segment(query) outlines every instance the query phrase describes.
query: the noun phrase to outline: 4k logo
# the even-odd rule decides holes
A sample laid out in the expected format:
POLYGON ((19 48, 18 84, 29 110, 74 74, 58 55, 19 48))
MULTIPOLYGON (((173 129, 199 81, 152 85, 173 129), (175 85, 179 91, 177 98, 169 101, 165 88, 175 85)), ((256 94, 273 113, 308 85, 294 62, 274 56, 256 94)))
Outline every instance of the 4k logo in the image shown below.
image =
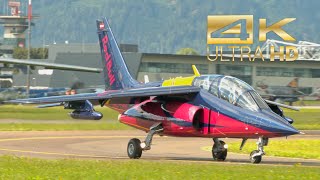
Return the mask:
MULTIPOLYGON (((253 15, 217 15, 215 16, 208 16, 207 23, 208 23, 207 36, 207 44, 253 44, 253 39, 254 35, 253 28, 253 15)), ((281 27, 295 20, 295 18, 285 18, 267 27, 266 19, 259 19, 259 41, 266 41, 266 37, 269 32, 273 32, 283 39, 285 41, 295 41, 295 39, 285 31, 281 27)))

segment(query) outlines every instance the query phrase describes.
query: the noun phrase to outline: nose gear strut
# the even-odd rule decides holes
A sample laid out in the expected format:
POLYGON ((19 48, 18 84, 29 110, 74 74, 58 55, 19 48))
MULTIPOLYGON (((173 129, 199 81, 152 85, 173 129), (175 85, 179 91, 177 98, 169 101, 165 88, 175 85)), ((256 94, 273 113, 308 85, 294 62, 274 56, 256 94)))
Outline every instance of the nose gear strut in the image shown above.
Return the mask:
POLYGON ((264 137, 259 137, 258 141, 257 142, 257 150, 252 151, 250 155, 250 158, 251 162, 256 164, 261 162, 263 154, 264 156, 265 154, 263 147, 268 145, 268 138, 264 137))

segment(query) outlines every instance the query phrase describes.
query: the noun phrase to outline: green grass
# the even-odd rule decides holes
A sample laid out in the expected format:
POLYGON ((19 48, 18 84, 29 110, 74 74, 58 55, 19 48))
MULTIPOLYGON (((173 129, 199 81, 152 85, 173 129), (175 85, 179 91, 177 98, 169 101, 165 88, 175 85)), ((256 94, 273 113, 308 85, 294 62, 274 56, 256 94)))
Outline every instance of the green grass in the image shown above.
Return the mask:
POLYGON ((39 180, 44 179, 149 179, 234 179, 320 179, 320 172, 318 167, 304 167, 299 165, 293 166, 280 166, 258 165, 237 165, 226 163, 215 163, 179 162, 148 161, 138 160, 104 160, 100 161, 96 160, 74 160, 70 159, 66 160, 47 160, 15 157, 9 156, 0 157, 0 179, 35 179, 39 180))
MULTIPOLYGON (((73 111, 71 110, 66 110, 62 107, 40 108, 36 108, 36 106, 24 105, 2 105, 4 106, 0 106, 0 119, 11 119, 32 120, 68 120, 73 119, 67 113, 73 111)), ((95 107, 96 111, 98 111, 104 114, 104 119, 114 120, 118 119, 117 118, 118 113, 115 111, 109 108, 103 107, 95 107)))
POLYGON ((286 110, 284 112, 285 116, 291 117, 294 121, 293 126, 301 130, 319 130, 320 128, 320 109, 300 109, 300 111, 286 110))
MULTIPOLYGON (((306 139, 302 140, 270 140, 268 146, 265 146, 264 149, 267 155, 271 156, 288 157, 298 158, 313 159, 320 159, 320 153, 319 149, 320 145, 320 140, 315 140, 306 139)), ((256 143, 252 141, 247 142, 242 150, 239 150, 240 145, 240 141, 238 142, 234 142, 228 143, 228 151, 237 153, 250 154, 252 150, 253 152, 257 147, 256 143)), ((204 149, 210 152, 212 147, 205 147, 204 149)))
POLYGON ((5 105, 0 107, 0 122, 1 122, 1 119, 6 120, 10 119, 27 120, 34 120, 33 122, 9 123, 0 123, 0 127, 0 131, 30 131, 34 130, 38 131, 47 130, 106 130, 127 130, 132 128, 123 124, 119 123, 117 119, 118 113, 111 109, 104 107, 95 107, 96 110, 104 114, 104 119, 97 121, 86 121, 78 120, 78 122, 67 122, 73 119, 67 114, 72 110, 64 110, 63 107, 41 108, 36 108, 35 106, 15 105, 5 105), (52 122, 57 121, 65 120, 67 123, 51 123, 41 122, 41 120, 52 121, 52 122), (38 123, 34 121, 40 121, 38 123))
MULTIPOLYGON (((299 101, 293 102, 293 106, 303 106, 301 105, 308 106, 320 106, 320 100, 306 100, 302 102, 299 101), (301 104, 302 103, 304 104, 301 104)), ((285 104, 290 104, 286 102, 285 104)))

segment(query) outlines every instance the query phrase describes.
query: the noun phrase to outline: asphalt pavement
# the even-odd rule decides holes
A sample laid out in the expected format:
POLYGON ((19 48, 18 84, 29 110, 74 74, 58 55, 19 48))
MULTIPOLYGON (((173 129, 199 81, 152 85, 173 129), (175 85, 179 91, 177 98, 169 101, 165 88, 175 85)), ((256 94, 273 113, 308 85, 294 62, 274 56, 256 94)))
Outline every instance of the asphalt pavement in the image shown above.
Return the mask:
MULTIPOLYGON (((126 150, 128 141, 132 138, 138 138, 142 140, 146 137, 146 133, 138 130, 129 130, 127 131, 14 131, 0 132, 0 154, 33 157, 48 159, 63 159, 67 158, 78 159, 96 159, 100 160, 113 159, 119 159, 126 160, 128 159, 126 150)), ((227 161, 221 162, 214 162, 210 151, 204 149, 209 146, 212 146, 212 139, 206 138, 188 138, 166 137, 154 136, 154 138, 151 150, 144 152, 140 160, 165 161, 181 161, 206 163, 251 164, 249 158, 249 154, 244 154, 228 153, 227 161)), ((279 165, 283 166, 290 165, 315 166, 320 167, 320 160, 264 156, 261 164, 270 165, 279 165)), ((306 135, 298 135, 289 137, 289 139, 319 139, 320 135, 320 131, 306 131, 306 135)), ((223 139, 227 143, 241 140, 233 139, 223 139)), ((276 138, 285 141, 285 138, 276 138)))

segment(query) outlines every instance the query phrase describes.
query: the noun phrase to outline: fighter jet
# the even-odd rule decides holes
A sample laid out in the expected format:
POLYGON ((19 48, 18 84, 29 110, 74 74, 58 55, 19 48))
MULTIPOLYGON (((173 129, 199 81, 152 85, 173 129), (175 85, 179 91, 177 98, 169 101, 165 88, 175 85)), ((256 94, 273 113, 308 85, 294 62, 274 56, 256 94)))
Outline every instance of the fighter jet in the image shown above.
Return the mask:
POLYGON ((129 140, 127 147, 128 158, 139 159, 143 152, 151 149, 153 136, 157 134, 178 137, 213 138, 212 155, 214 160, 223 161, 227 158, 228 145, 219 138, 238 138, 242 139, 240 150, 244 145, 247 139, 257 139, 258 148, 250 153, 250 159, 252 163, 260 163, 262 158, 265 153, 264 146, 268 145, 269 138, 288 136, 300 133, 291 124, 292 120, 284 115, 280 107, 294 108, 262 99, 260 95, 249 85, 243 81, 234 77, 216 74, 206 75, 201 75, 195 66, 192 66, 195 75, 188 77, 179 77, 156 82, 142 83, 132 78, 129 72, 106 17, 96 21, 104 72, 105 91, 100 93, 89 93, 64 96, 37 98, 12 100, 11 103, 28 103, 43 104, 42 107, 60 105, 67 109, 75 109, 70 115, 78 118, 101 119, 102 114, 94 110, 93 105, 107 106, 119 112, 118 118, 120 122, 148 133, 142 142, 136 138, 129 140))
POLYGON ((270 86, 266 84, 262 81, 257 83, 256 91, 257 89, 257 91, 261 96, 262 97, 269 100, 278 102, 280 103, 287 102, 291 105, 293 104, 291 103, 298 101, 299 99, 299 97, 305 96, 307 95, 300 91, 299 92, 298 85, 299 78, 294 78, 293 80, 289 82, 286 86, 270 86))

